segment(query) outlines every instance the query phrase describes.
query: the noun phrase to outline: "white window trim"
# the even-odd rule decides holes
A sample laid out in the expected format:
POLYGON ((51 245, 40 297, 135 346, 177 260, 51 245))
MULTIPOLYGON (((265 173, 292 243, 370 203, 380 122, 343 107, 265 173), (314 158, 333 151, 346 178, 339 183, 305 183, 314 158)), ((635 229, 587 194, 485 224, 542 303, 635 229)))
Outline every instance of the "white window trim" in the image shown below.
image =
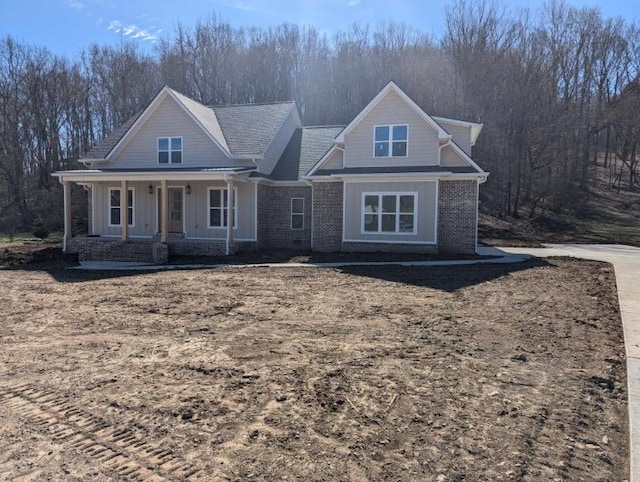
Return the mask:
POLYGON ((305 201, 303 197, 292 197, 290 201, 290 224, 291 230, 299 231, 304 230, 305 222, 305 201), (293 213, 293 204, 294 200, 302 200, 302 213, 293 213), (302 227, 298 228, 293 228, 293 222, 294 216, 302 216, 302 227))
MULTIPOLYGON (((114 191, 121 191, 121 187, 109 187, 108 190, 108 212, 107 210, 108 227, 122 227, 122 209, 123 199, 121 194, 120 206, 111 206, 111 193, 114 191), (116 224, 111 224, 111 209, 116 207, 120 209, 120 223, 116 224)), ((128 227, 135 227, 135 212, 136 214, 135 206, 136 202, 135 191, 135 187, 128 187, 128 191, 132 191, 132 198, 131 211, 132 215, 129 221, 128 227)))
MULTIPOLYGON (((220 191, 223 193, 228 187, 215 187, 207 186, 207 209, 206 213, 207 225, 207 229, 226 229, 228 226, 212 226, 210 223, 210 210, 213 208, 210 204, 211 197, 210 192, 213 191, 220 191)), ((238 191, 236 186, 233 189, 235 200, 233 208, 234 219, 233 220, 233 229, 236 230, 238 229, 238 191)), ((220 199, 223 202, 222 207, 224 204, 224 199, 220 199)), ((224 198, 224 194, 220 195, 224 198)), ((221 220, 225 219, 222 216, 221 220)), ((221 209, 224 210, 223 206, 221 209)))
POLYGON ((404 158, 409 156, 409 124, 382 124, 378 125, 374 125, 373 130, 373 158, 404 158), (405 126, 407 129, 407 137, 405 142, 407 143, 406 154, 403 156, 392 156, 393 140, 393 126, 405 126), (377 127, 389 127, 389 138, 388 142, 389 150, 389 156, 376 156, 376 142, 386 142, 384 141, 376 141, 375 135, 377 127))
POLYGON ((415 236, 418 232, 418 217, 417 213, 418 207, 418 192, 362 192, 361 197, 361 202, 360 206, 361 212, 361 235, 370 235, 377 236, 381 235, 402 236, 415 236), (398 212, 394 213, 396 217, 396 231, 391 232, 385 231, 381 231, 382 224, 381 219, 382 212, 376 213, 379 218, 378 227, 379 231, 365 231, 365 200, 366 196, 378 196, 380 207, 382 204, 382 196, 396 196, 396 205, 398 205, 398 196, 414 196, 414 206, 413 213, 414 221, 413 230, 410 232, 399 232, 398 230, 399 218, 401 214, 409 214, 398 212))
POLYGON ((184 164, 184 141, 182 136, 158 136, 156 139, 156 163, 159 165, 184 164), (179 138, 181 141, 181 150, 178 152, 181 152, 181 163, 172 163, 172 157, 171 153, 179 151, 171 151, 171 139, 175 138, 179 138), (158 144, 160 139, 168 139, 169 146, 168 152, 169 154, 168 159, 168 163, 160 163, 159 158, 160 148, 159 150, 158 144))

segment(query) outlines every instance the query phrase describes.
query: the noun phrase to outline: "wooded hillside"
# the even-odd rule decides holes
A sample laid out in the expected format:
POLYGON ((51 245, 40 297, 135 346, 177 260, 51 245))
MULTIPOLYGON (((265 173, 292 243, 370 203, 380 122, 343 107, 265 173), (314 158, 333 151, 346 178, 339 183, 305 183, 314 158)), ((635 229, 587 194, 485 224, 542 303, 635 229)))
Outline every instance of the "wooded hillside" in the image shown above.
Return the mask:
MULTIPOLYGON (((328 37, 314 29, 285 24, 268 29, 236 28, 212 14, 193 26, 177 25, 171 36, 161 41, 150 55, 131 43, 91 46, 75 58, 62 58, 41 46, 29 45, 8 37, 0 39, 0 231, 27 230, 34 220, 43 219, 53 230, 62 223, 62 195, 50 172, 75 167, 79 156, 144 107, 165 84, 205 104, 220 104, 296 100, 305 125, 347 124, 389 80, 393 80, 430 114, 471 120, 485 124, 473 156, 492 175, 481 191, 484 210, 496 215, 533 216, 545 211, 572 211, 584 202, 594 181, 593 168, 598 162, 608 167, 610 187, 634 189, 638 186, 637 164, 640 153, 640 26, 605 16, 596 9, 576 9, 561 1, 551 2, 543 11, 506 11, 492 2, 460 0, 447 10, 446 32, 439 40, 401 24, 357 25, 328 37)), ((74 199, 81 205, 83 194, 78 189, 74 199)))

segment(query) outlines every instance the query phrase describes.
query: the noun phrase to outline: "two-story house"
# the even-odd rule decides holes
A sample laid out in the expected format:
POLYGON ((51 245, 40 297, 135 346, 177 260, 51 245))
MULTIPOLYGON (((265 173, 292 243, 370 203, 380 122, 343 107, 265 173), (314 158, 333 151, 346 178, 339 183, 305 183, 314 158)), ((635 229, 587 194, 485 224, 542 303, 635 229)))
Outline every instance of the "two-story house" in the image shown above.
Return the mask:
POLYGON ((144 111, 130 120, 81 159, 88 169, 56 172, 65 192, 65 252, 79 252, 81 260, 98 259, 167 261, 169 254, 228 255, 242 250, 282 248, 323 251, 476 252, 478 187, 489 176, 469 156, 482 125, 471 122, 429 116, 391 81, 347 126, 303 127, 294 102, 207 107, 165 86, 144 111), (82 184, 89 192, 89 237, 71 237, 70 184, 82 184))

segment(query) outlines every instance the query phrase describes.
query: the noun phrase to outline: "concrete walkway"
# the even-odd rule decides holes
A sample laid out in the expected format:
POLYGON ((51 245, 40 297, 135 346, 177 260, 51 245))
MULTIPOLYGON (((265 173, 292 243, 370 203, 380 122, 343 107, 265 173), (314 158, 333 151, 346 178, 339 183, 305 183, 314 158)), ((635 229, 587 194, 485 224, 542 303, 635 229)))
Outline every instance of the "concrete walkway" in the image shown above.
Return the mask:
POLYGON ((624 334, 627 364, 630 446, 630 482, 640 482, 640 248, 622 245, 549 244, 544 248, 483 248, 482 254, 493 254, 508 253, 518 255, 528 255, 539 257, 564 256, 609 262, 614 265, 619 302, 624 334))
POLYGON ((214 264, 186 265, 157 265, 142 263, 110 262, 84 262, 72 269, 103 270, 144 271, 198 269, 232 267, 242 268, 261 267, 328 267, 401 265, 406 266, 447 266, 486 263, 492 264, 521 262, 531 257, 547 257, 564 256, 608 262, 614 265, 626 349, 629 405, 630 459, 630 482, 640 482, 640 248, 618 245, 550 244, 542 248, 507 248, 479 247, 479 254, 497 257, 484 259, 435 261, 307 263, 271 263, 244 265, 214 264))

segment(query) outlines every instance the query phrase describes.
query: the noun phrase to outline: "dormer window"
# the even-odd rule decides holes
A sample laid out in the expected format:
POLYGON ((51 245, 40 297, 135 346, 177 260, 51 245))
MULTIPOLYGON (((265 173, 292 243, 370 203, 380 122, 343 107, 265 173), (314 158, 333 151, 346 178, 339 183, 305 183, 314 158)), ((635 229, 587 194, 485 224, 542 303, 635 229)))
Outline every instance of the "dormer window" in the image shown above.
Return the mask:
POLYGON ((408 125, 402 124, 400 125, 391 125, 375 126, 374 131, 374 157, 407 157, 408 131, 408 125))
POLYGON ((182 137, 159 137, 157 141, 158 153, 158 164, 178 164, 182 163, 182 137))

